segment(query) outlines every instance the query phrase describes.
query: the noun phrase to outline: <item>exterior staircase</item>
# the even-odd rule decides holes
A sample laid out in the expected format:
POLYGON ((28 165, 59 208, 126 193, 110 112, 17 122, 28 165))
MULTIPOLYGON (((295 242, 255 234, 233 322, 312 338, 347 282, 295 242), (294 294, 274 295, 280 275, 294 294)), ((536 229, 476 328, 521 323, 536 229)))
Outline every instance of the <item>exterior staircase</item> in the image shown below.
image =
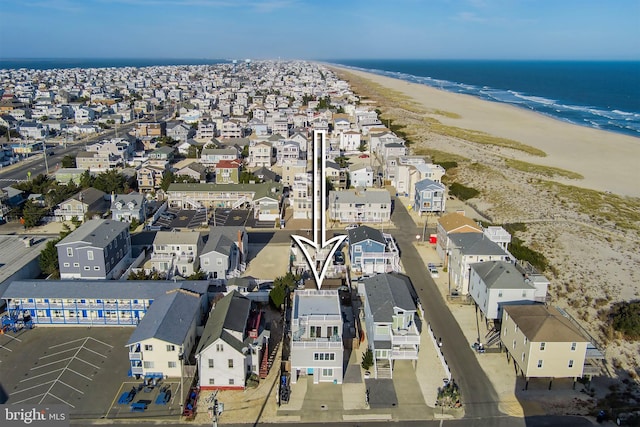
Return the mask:
POLYGON ((275 358, 276 358, 279 345, 279 342, 269 350, 268 343, 265 343, 265 348, 264 348, 262 360, 260 368, 260 378, 264 379, 267 377, 270 370, 273 365, 275 358))

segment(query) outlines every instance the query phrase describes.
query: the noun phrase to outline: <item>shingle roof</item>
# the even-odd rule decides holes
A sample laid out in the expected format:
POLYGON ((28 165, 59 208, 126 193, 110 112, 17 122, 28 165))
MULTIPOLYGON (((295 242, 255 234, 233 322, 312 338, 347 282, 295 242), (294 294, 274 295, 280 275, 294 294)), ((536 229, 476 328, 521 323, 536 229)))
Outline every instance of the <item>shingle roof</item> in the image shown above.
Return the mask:
POLYGON ((93 219, 84 222, 82 225, 72 232, 62 240, 55 245, 60 246, 80 242, 85 242, 90 245, 96 247, 106 247, 114 238, 125 230, 129 228, 129 224, 126 222, 117 221, 109 219, 93 219))
POLYGON ((424 179, 415 183, 415 190, 419 192, 425 190, 444 191, 445 188, 443 184, 433 181, 429 179, 424 179))
POLYGON ((391 203, 390 193, 386 190, 366 190, 357 192, 353 190, 337 191, 331 191, 329 194, 330 206, 334 203, 344 204, 345 203, 391 203))
POLYGON ((213 251, 226 255, 230 254, 232 246, 237 242, 238 231, 243 231, 243 227, 233 226, 217 226, 209 228, 209 237, 201 253, 203 255, 213 251))
POLYGON ((489 261, 485 262, 471 264, 470 267, 480 276, 487 288, 492 289, 535 289, 535 287, 525 281, 523 276, 515 266, 514 264, 503 261, 489 261))
POLYGON ((459 213, 451 213, 441 217, 438 222, 442 227, 448 233, 461 227, 466 225, 475 229, 479 232, 483 232, 481 228, 474 220, 459 213))
POLYGON ((396 307, 406 310, 411 310, 415 311, 416 307, 408 287, 411 286, 407 277, 393 274, 380 274, 363 280, 365 290, 373 316, 375 322, 391 322, 394 312, 393 308, 396 307))
POLYGON ((582 335, 576 326, 572 324, 570 320, 562 315, 555 307, 547 307, 540 304, 538 305, 508 305, 504 306, 504 310, 513 320, 525 336, 532 342, 587 342, 590 341, 582 335))
POLYGON ((488 256, 495 255, 497 256, 502 255, 506 255, 505 251, 496 243, 492 241, 482 233, 476 233, 470 232, 468 233, 454 233, 449 236, 454 247, 458 248, 463 255, 484 255, 488 256))
POLYGON ((195 231, 158 231, 154 240, 154 245, 171 244, 186 244, 197 245, 201 237, 199 232, 195 231))
POLYGON ((352 244, 360 242, 371 239, 382 244, 386 244, 382 231, 366 226, 360 226, 353 229, 348 230, 349 239, 349 243, 352 244))
POLYGON ((251 301, 236 291, 232 291, 220 300, 215 306, 204 328, 200 341, 196 350, 196 354, 200 353, 220 338, 237 350, 241 351, 244 345, 242 341, 230 334, 227 330, 244 333, 251 306, 251 301))
POLYGON ((155 299, 142 319, 130 337, 127 345, 139 342, 150 338, 154 338, 174 344, 179 345, 183 344, 196 315, 199 315, 200 303, 200 296, 179 291, 161 295, 155 299))

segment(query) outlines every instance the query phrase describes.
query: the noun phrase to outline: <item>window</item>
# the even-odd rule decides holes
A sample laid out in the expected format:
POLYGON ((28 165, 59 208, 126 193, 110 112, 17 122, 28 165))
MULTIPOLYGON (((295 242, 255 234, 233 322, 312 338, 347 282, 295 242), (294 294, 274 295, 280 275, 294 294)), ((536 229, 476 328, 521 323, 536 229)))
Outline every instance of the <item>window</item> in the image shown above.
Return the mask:
POLYGON ((229 385, 234 385, 234 379, 229 379, 229 385))
POLYGON ((153 347, 154 346, 147 344, 144 346, 144 350, 147 351, 153 351, 153 347))
POLYGON ((537 366, 538 368, 542 368, 543 366, 543 360, 538 360, 537 366))
POLYGON ((499 290, 498 295, 498 297, 502 297, 503 295, 503 291, 501 290, 499 290))
POLYGON ((67 250, 67 256, 69 257, 73 257, 73 248, 68 247, 67 250))
POLYGON ((167 345, 166 348, 167 351, 172 352, 170 351, 175 351, 175 345, 167 345))
POLYGON ((224 351, 223 348, 223 344, 216 344, 216 350, 217 352, 221 352, 224 351))
POLYGON ((87 258, 88 260, 93 261, 94 259, 94 255, 93 250, 88 250, 87 253, 87 258))
POLYGON ((74 264, 73 262, 73 266, 77 268, 80 266, 78 262, 75 262, 74 264))
POLYGON ((544 351, 545 349, 546 344, 545 342, 541 342, 540 345, 539 349, 541 350, 539 351, 544 351))
POLYGON ((525 360, 525 352, 522 352, 521 359, 523 363, 525 360))
POLYGON ((215 379, 213 378, 209 378, 209 385, 215 385, 215 379))
POLYGON ((233 368, 233 359, 228 359, 228 366, 229 368, 233 368))
POLYGON ((62 264, 64 265, 62 266, 66 267, 70 267, 70 263, 66 262, 62 264))
POLYGON ((522 297, 525 298, 526 298, 527 294, 526 290, 523 290, 522 293, 522 297))
POLYGON ((97 271, 101 270, 100 269, 100 266, 94 266, 94 270, 97 271))
POLYGON ((514 338, 512 346, 515 350, 516 343, 516 341, 514 338))
POLYGON ((147 369, 153 369, 154 367, 154 362, 152 361, 144 361, 144 368, 147 369))
POLYGON ((177 363, 174 361, 169 361, 168 364, 168 368, 175 368, 177 367, 177 363))
POLYGON ((325 377, 332 377, 333 375, 333 369, 327 368, 329 369, 322 369, 322 376, 325 377))
POLYGON ((90 266, 85 266, 82 268, 86 271, 89 271, 90 270, 90 266))
POLYGON ((568 368, 572 368, 574 363, 574 361, 573 360, 569 360, 568 364, 568 368))
POLYGON ((210 368, 214 368, 214 359, 208 359, 208 367, 210 368))
POLYGON ((576 349, 577 344, 576 342, 572 342, 571 345, 571 351, 575 351, 576 349))

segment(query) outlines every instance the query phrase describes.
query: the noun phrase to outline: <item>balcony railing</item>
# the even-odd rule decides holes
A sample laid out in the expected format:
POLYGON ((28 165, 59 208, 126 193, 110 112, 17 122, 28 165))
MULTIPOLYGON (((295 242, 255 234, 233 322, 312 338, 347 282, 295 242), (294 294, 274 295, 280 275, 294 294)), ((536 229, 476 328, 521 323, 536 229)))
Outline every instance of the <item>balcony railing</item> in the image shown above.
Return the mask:
POLYGON ((129 355, 129 360, 142 360, 142 353, 140 352, 130 352, 129 355))
POLYGON ((418 351, 416 350, 392 350, 391 355, 392 359, 418 359, 418 351))
POLYGON ((338 349, 343 347, 342 341, 319 341, 316 340, 312 341, 292 341, 292 348, 303 348, 324 349, 338 349))

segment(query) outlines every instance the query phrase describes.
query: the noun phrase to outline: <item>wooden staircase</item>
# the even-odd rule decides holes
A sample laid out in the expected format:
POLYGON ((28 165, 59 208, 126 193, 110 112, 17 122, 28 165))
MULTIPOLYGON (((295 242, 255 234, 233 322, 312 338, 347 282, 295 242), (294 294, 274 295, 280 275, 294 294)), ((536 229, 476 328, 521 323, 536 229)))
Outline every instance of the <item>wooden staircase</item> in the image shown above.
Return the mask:
POLYGON ((279 344, 278 343, 269 350, 269 346, 267 341, 264 349, 260 369, 260 379, 264 379, 267 377, 276 357, 279 344))

